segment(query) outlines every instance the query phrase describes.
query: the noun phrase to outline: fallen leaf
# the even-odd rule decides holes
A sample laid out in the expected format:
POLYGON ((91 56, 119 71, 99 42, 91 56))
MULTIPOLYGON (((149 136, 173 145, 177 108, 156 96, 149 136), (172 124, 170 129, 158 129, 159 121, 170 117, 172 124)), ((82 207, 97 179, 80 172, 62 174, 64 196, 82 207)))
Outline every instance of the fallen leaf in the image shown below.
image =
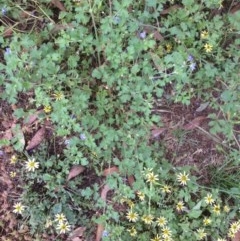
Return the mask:
POLYGON ((231 8, 230 12, 231 14, 235 14, 236 12, 240 10, 240 3, 236 4, 233 8, 231 8))
POLYGON ((62 11, 66 11, 66 10, 63 4, 58 0, 52 0, 51 3, 60 10, 62 11))
POLYGON ((85 169, 83 166, 79 165, 76 165, 72 167, 68 175, 67 180, 68 181, 72 179, 82 173, 85 169))
POLYGON ((87 227, 79 227, 77 228, 73 231, 72 232, 69 236, 68 239, 70 241, 70 240, 72 241, 83 240, 79 238, 82 237, 84 232, 85 232, 86 228, 87 227))
POLYGON ((26 123, 24 124, 30 125, 38 119, 39 115, 43 113, 43 110, 40 110, 35 113, 27 117, 24 122, 26 123))
POLYGON ((153 34, 155 35, 153 35, 156 40, 163 41, 164 39, 164 38, 158 31, 154 31, 153 34))
POLYGON ((163 127, 161 128, 156 128, 151 130, 151 133, 153 138, 157 138, 167 130, 167 129, 163 127))
POLYGON ((119 173, 119 169, 115 166, 114 167, 108 168, 103 171, 103 176, 105 176, 105 177, 113 173, 119 173))
POLYGON ((187 124, 183 126, 183 129, 186 130, 190 130, 194 129, 199 126, 201 125, 199 124, 203 123, 201 122, 207 118, 203 116, 200 116, 191 121, 187 124))
POLYGON ((103 200, 106 201, 107 194, 109 190, 111 190, 109 186, 106 184, 103 188, 101 192, 101 195, 100 195, 103 200))
POLYGON ((98 224, 96 236, 96 241, 100 241, 102 237, 102 234, 104 230, 104 226, 100 224, 98 224))
POLYGON ((135 182, 135 179, 133 175, 129 176, 128 177, 128 182, 131 187, 132 187, 134 182, 135 182))
POLYGON ((32 149, 39 145, 42 141, 43 140, 45 135, 46 129, 47 128, 43 127, 39 129, 28 144, 26 148, 27 151, 32 149))
POLYGON ((209 103, 210 102, 204 102, 206 103, 202 103, 196 110, 196 112, 200 112, 204 110, 208 107, 209 103))

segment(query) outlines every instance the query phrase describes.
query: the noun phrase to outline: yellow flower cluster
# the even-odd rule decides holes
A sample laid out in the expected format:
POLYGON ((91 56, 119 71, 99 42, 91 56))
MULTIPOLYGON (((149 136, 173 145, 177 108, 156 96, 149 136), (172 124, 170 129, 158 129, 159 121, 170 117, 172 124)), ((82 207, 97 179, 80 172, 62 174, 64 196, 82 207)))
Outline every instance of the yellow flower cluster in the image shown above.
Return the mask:
POLYGON ((56 214, 55 219, 56 223, 57 221, 57 225, 56 229, 60 231, 59 232, 61 235, 63 232, 63 234, 69 231, 70 231, 70 226, 64 214, 62 213, 58 214, 56 214))
POLYGON ((158 175, 155 175, 151 167, 151 169, 144 170, 143 173, 146 180, 146 182, 150 183, 151 184, 156 184, 158 180, 159 180, 158 175))
POLYGON ((240 219, 239 221, 233 222, 230 226, 230 227, 228 231, 228 235, 230 238, 234 238, 236 233, 240 230, 240 219))
MULTIPOLYGON (((172 239, 172 232, 168 226, 167 228, 167 220, 165 217, 161 216, 156 218, 151 214, 146 214, 139 218, 139 214, 131 209, 131 210, 128 211, 126 217, 130 222, 137 222, 138 220, 142 220, 145 225, 156 225, 160 227, 161 227, 161 235, 159 235, 159 234, 152 238, 151 241, 160 241, 158 240, 171 241, 172 239)), ((135 236, 137 235, 137 231, 135 227, 131 227, 128 231, 130 235, 131 236, 135 236)))

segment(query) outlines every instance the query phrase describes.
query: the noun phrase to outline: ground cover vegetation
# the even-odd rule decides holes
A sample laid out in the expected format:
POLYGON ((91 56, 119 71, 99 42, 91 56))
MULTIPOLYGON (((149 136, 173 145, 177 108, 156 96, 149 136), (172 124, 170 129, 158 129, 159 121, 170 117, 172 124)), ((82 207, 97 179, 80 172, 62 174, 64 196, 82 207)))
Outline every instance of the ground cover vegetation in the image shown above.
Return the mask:
POLYGON ((237 240, 240 227, 239 199, 240 195, 239 176, 240 154, 239 102, 240 78, 239 68, 240 46, 240 6, 238 1, 204 0, 147 0, 143 1, 115 0, 28 0, 0 0, 1 15, 0 92, 0 107, 1 211, 0 232, 1 240, 66 240, 70 241, 95 240, 182 241, 208 240, 212 241, 237 240))

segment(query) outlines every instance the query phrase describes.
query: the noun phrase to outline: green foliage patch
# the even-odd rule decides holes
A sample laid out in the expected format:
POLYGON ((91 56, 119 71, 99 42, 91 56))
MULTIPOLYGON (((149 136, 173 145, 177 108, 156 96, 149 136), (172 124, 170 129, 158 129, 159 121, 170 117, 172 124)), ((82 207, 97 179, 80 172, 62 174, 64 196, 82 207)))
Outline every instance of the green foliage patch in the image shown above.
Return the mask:
MULTIPOLYGON (((39 237, 43 234, 56 234, 56 240, 66 240, 68 233, 78 227, 87 227, 90 238, 94 231, 93 224, 104 224, 103 240, 224 240, 229 236, 233 236, 240 229, 239 218, 239 187, 225 175, 221 176, 227 168, 239 167, 239 70, 239 20, 239 12, 231 13, 231 5, 218 0, 204 1, 183 0, 179 1, 155 0, 139 1, 106 1, 98 0, 62 1, 65 11, 49 0, 14 1, 2 0, 0 4, 1 10, 1 43, 0 85, 3 89, 0 99, 17 106, 14 112, 17 123, 13 140, 0 140, 0 146, 11 144, 18 153, 18 178, 23 184, 21 198, 11 200, 14 212, 19 215, 19 223, 29 226, 33 237, 39 237), (161 117, 152 111, 156 101, 163 101, 169 104, 178 103, 188 107, 193 99, 198 99, 205 103, 209 103, 210 135, 223 137, 223 145, 227 163, 212 172, 218 179, 213 178, 211 187, 203 187, 191 173, 193 169, 189 167, 173 167, 167 160, 161 142, 151 142, 150 129, 154 126, 161 126, 161 117), (38 111, 38 126, 46 126, 48 139, 42 141, 39 147, 27 151, 21 124, 38 111), (100 198, 101 187, 107 183, 112 191, 111 201, 106 202, 100 198), (72 166, 82 166, 87 169, 72 180, 66 181, 72 166), (103 169, 117 165, 119 173, 102 178, 103 169), (135 181, 132 187, 125 181, 128 176, 134 176, 135 181), (222 185, 227 178, 231 184, 222 185), (10 37, 5 35, 11 29, 10 37), (124 209, 116 208, 116 203, 124 209), (186 182, 182 180, 184 175, 186 182)), ((239 173, 229 171, 237 179, 239 173)))

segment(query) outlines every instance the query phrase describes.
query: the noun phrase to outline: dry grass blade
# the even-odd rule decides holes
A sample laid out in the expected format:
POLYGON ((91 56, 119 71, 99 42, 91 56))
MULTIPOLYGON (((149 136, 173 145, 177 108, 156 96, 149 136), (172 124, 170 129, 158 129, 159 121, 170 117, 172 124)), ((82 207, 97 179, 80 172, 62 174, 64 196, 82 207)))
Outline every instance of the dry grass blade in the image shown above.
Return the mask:
POLYGON ((39 145, 43 140, 45 135, 46 129, 47 128, 43 127, 39 129, 28 144, 26 148, 27 151, 32 149, 39 145))

